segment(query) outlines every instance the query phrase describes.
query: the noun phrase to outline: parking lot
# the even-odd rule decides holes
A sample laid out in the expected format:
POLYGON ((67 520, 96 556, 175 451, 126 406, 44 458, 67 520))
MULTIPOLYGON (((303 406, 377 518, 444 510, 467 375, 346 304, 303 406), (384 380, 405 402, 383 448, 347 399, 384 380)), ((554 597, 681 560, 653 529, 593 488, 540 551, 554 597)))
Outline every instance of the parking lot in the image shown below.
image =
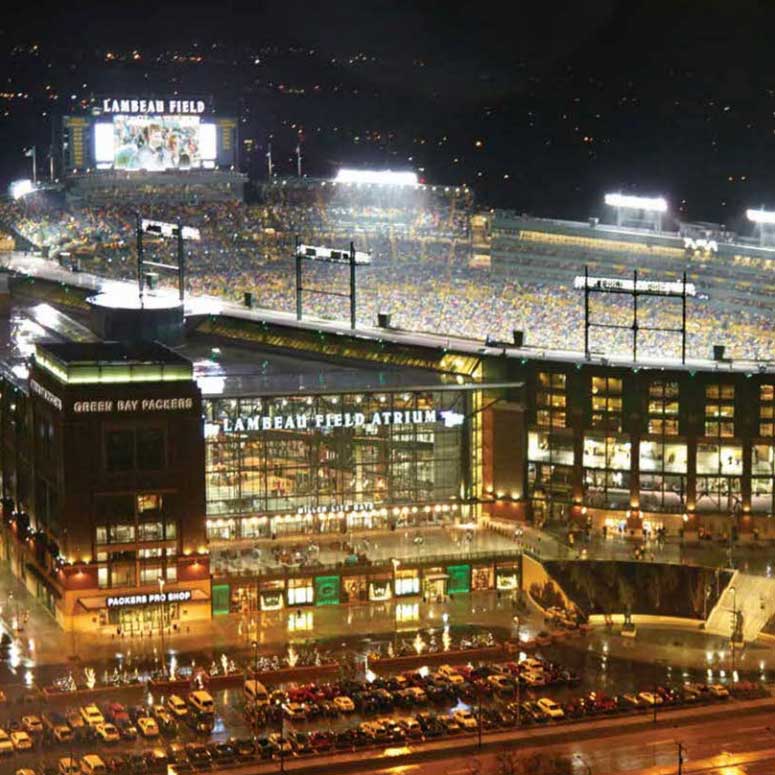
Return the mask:
POLYGON ((692 682, 642 684, 616 695, 583 685, 579 674, 553 661, 521 654, 519 659, 501 663, 446 665, 395 672, 368 671, 363 678, 316 683, 267 686, 267 694, 256 701, 246 699, 241 688, 212 691, 213 713, 194 705, 192 698, 150 694, 140 687, 114 690, 109 697, 79 706, 63 698, 48 702, 6 703, 0 712, 1 725, 12 737, 6 773, 25 766, 42 775, 54 773, 61 757, 79 760, 96 752, 113 773, 164 772, 170 758, 177 760, 177 772, 282 756, 323 756, 328 752, 390 745, 468 734, 524 726, 562 723, 566 719, 596 718, 627 713, 651 713, 682 705, 730 701, 730 694, 750 698, 763 692, 760 684, 740 684, 729 688, 692 682), (52 730, 59 721, 72 731, 59 740, 52 730))

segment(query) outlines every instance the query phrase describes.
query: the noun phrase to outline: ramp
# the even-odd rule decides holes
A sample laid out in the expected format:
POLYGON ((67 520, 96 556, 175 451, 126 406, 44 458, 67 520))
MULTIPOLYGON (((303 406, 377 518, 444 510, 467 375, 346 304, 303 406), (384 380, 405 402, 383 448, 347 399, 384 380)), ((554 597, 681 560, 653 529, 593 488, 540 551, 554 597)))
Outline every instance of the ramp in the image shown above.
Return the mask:
POLYGON ((741 612, 743 619, 743 638, 745 642, 754 641, 767 623, 775 614, 775 579, 743 573, 736 571, 723 593, 707 618, 705 627, 706 631, 727 637, 731 637, 733 625, 733 611, 741 612))

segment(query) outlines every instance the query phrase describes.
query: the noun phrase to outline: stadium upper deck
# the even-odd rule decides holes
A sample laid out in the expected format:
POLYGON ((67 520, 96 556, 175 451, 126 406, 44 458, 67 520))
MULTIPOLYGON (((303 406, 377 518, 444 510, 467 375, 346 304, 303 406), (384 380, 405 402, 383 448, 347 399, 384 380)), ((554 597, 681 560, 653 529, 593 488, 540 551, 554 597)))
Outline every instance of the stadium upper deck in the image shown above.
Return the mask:
MULTIPOLYGON (((770 298, 775 290, 773 251, 706 224, 683 224, 680 231, 661 232, 524 217, 508 211, 476 212, 470 189, 437 186, 397 187, 309 180, 286 180, 260 184, 256 202, 166 201, 138 189, 138 200, 119 197, 65 204, 40 195, 0 204, 0 225, 19 236, 19 244, 48 251, 51 256, 64 251, 81 256, 84 269, 113 279, 131 278, 136 272, 134 218, 139 203, 146 217, 184 222, 200 229, 203 240, 190 248, 188 289, 198 295, 239 299, 249 291, 260 306, 282 312, 294 311, 293 245, 297 236, 307 243, 346 248, 354 240, 357 249, 372 252, 373 264, 359 270, 359 324, 372 324, 380 313, 391 313, 394 325, 404 330, 437 332, 467 338, 511 341, 513 330, 523 330, 528 345, 555 350, 583 350, 583 303, 573 290, 573 279, 587 265, 593 275, 631 277, 635 268, 644 279, 678 280, 685 270, 700 293, 689 303, 687 351, 692 357, 709 357, 714 345, 726 345, 727 353, 739 360, 775 360, 770 298)), ((679 324, 674 306, 652 299, 640 310, 642 326, 679 324)), ((676 339, 651 332, 641 340, 641 353, 656 358, 678 358, 676 339)), ((629 351, 630 332, 609 330, 596 335, 591 349, 611 355, 629 351)), ((595 299, 601 323, 628 324, 629 314, 624 298, 595 299)), ((320 318, 342 318, 341 300, 311 294, 308 310, 320 318)), ((312 266, 309 272, 311 286, 338 289, 346 280, 328 267, 312 266)), ((171 247, 148 239, 146 255, 169 260, 171 247)))
MULTIPOLYGON (((505 342, 467 337, 408 330, 396 327, 386 328, 362 325, 353 332, 345 321, 308 317, 300 321, 288 312, 259 307, 249 308, 223 298, 204 295, 188 295, 185 307, 187 320, 211 320, 209 331, 228 337, 229 320, 269 324, 317 334, 323 333, 362 341, 366 349, 382 343, 434 351, 443 354, 434 358, 427 355, 401 361, 402 367, 436 368, 451 374, 470 375, 475 369, 475 364, 483 358, 530 359, 550 360, 558 363, 626 368, 668 368, 686 372, 705 371, 717 373, 758 373, 775 374, 775 361, 729 358, 722 360, 688 358, 683 365, 678 358, 642 356, 635 362, 627 355, 592 353, 588 359, 577 350, 528 346, 517 347, 505 342), (439 368, 440 359, 446 360, 447 367, 439 368)), ((0 257, 0 265, 14 273, 76 288, 88 293, 100 291, 118 295, 137 294, 136 286, 133 282, 112 280, 85 272, 74 273, 51 261, 21 253, 14 253, 0 257)), ((364 357, 350 343, 350 354, 355 358, 364 357)), ((388 354, 381 354, 377 360, 390 363, 388 354)))

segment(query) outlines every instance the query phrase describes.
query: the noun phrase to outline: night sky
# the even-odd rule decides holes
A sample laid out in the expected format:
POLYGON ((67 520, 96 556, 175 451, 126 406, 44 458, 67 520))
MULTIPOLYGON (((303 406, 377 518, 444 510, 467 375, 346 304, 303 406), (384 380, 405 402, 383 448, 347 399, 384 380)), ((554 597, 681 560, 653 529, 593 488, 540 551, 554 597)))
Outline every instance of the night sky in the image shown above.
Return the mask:
POLYGON ((279 174, 292 174, 297 133, 301 130, 307 173, 328 176, 342 163, 416 168, 428 182, 472 184, 481 203, 547 215, 583 218, 596 212, 606 189, 665 195, 686 218, 735 224, 746 205, 775 206, 775 77, 771 39, 775 21, 775 3, 657 0, 520 3, 360 2, 316 3, 288 0, 284 2, 124 4, 89 3, 17 5, 1 18, 4 83, 0 119, 5 142, 0 153, 0 179, 25 174, 24 146, 49 147, 52 122, 92 95, 121 94, 165 95, 174 91, 212 94, 218 111, 241 116, 241 137, 254 140, 253 151, 243 153, 242 166, 256 176, 263 175, 265 144, 271 135, 279 174))

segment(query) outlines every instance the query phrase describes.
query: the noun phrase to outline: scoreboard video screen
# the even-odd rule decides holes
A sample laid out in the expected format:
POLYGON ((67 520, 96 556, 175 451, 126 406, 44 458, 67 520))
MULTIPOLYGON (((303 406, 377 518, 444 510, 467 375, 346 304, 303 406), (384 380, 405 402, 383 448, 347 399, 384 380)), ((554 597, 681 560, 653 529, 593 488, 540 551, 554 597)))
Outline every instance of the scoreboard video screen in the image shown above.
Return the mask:
POLYGON ((137 172, 183 171, 187 170, 228 168, 236 164, 237 132, 237 119, 207 114, 207 104, 204 100, 160 99, 124 99, 106 98, 87 115, 64 117, 63 160, 66 173, 89 169, 137 172))

